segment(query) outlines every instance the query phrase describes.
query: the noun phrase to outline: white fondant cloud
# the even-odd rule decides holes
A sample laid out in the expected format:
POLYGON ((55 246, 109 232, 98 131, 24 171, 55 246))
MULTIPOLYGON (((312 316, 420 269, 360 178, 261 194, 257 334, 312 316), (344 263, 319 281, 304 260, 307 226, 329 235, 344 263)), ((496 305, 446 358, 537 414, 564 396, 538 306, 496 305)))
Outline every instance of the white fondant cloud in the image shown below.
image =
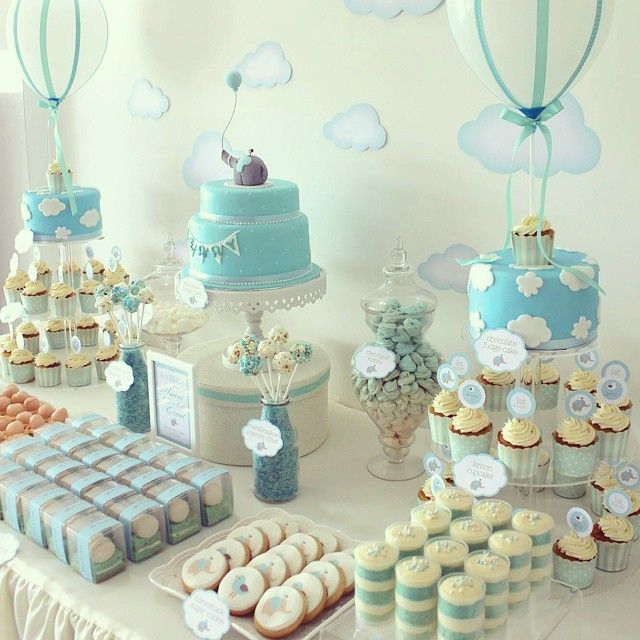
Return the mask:
POLYGON ((157 119, 161 117, 169 110, 170 104, 169 98, 165 95, 159 87, 154 87, 149 80, 142 78, 134 82, 127 104, 129 113, 133 116, 145 119, 157 119))
POLYGON ((31 218, 31 212, 25 203, 21 203, 21 217, 24 222, 29 221, 31 218))
MULTIPOLYGON (((185 183, 192 189, 199 189, 205 183, 213 180, 232 179, 233 171, 221 160, 222 138, 220 132, 208 131, 201 134, 195 141, 190 155, 183 164, 182 172, 185 183)), ((225 138, 224 149, 237 156, 240 154, 233 152, 226 136, 225 138)))
POLYGON ((65 210, 66 206, 64 203, 57 198, 44 198, 38 206, 38 210, 46 217, 58 216, 61 212, 65 210))
MULTIPOLYGON (((589 285, 578 277, 566 270, 562 270, 559 277, 561 283, 568 287, 571 291, 576 292, 580 290, 588 288, 589 285)), ((584 273, 588 278, 593 279, 595 275, 594 269, 590 266, 574 266, 573 269, 580 272, 584 273)))
POLYGON ((469 315, 469 329, 471 336, 475 339, 479 337, 482 332, 486 328, 486 324, 482 318, 479 311, 472 311, 469 315))
POLYGON ((551 339, 552 333, 548 327, 545 319, 541 317, 533 317, 527 314, 522 314, 515 320, 509 321, 506 329, 521 336, 525 342, 526 346, 530 348, 535 348, 551 339))
POLYGON ((62 226, 58 226, 55 231, 55 238, 58 240, 68 240, 71 234, 71 230, 69 228, 62 226))
POLYGON ((524 274, 517 277, 516 281, 519 291, 526 297, 530 297, 537 294, 539 290, 543 285, 543 280, 541 277, 537 276, 535 272, 529 271, 524 274))
POLYGON ((254 51, 246 54, 240 63, 236 66, 236 70, 242 74, 243 82, 254 88, 262 87, 272 88, 280 84, 285 84, 290 80, 292 73, 291 64, 287 61, 282 46, 276 42, 269 41, 263 43, 254 51))
POLYGON ((485 291, 494 284, 495 278, 490 264, 481 263, 477 263, 471 266, 469 274, 469 282, 474 288, 480 291, 485 291))
POLYGON ((443 0, 344 0, 348 9, 355 14, 360 15, 365 15, 369 13, 373 13, 379 17, 386 19, 392 18, 398 15, 403 11, 407 13, 415 16, 427 14, 435 9, 441 4, 443 0))
POLYGON ((592 325, 591 319, 590 321, 584 316, 580 316, 579 320, 573 324, 572 335, 577 339, 585 339, 587 338, 592 325))
MULTIPOLYGON (((503 104, 493 104, 482 110, 477 119, 466 123, 461 128, 458 135, 458 144, 464 152, 477 159, 488 170, 499 173, 509 173, 513 170, 529 171, 529 143, 523 144, 517 154, 515 160, 512 160, 514 145, 522 129, 518 126, 503 120, 500 116, 504 108, 503 104)), ((553 151, 550 170, 550 176, 562 171, 572 174, 580 174, 588 172, 598 164, 601 153, 601 143, 596 133, 586 126, 583 111, 576 99, 571 94, 567 94, 560 99, 565 108, 546 123, 550 130, 553 138, 553 151)), ((547 159, 546 146, 542 135, 538 130, 535 134, 535 157, 534 161, 535 175, 539 177, 543 175, 547 159)))
POLYGON ((100 220, 100 216, 99 212, 95 209, 89 209, 81 216, 79 220, 80 224, 84 226, 89 228, 97 226, 100 220))
POLYGON ((369 149, 380 149, 386 144, 387 136, 385 128, 381 125, 379 116, 374 107, 369 104, 362 103, 354 105, 345 112, 336 114, 332 119, 323 126, 323 135, 341 149, 354 149, 358 151, 365 151, 369 149))
POLYGON ((417 268, 417 275, 439 290, 452 290, 462 294, 466 293, 470 267, 464 267, 458 264, 457 259, 468 260, 477 257, 478 252, 471 247, 463 244, 455 244, 450 246, 442 253, 435 253, 429 256, 427 260, 419 264, 417 268))

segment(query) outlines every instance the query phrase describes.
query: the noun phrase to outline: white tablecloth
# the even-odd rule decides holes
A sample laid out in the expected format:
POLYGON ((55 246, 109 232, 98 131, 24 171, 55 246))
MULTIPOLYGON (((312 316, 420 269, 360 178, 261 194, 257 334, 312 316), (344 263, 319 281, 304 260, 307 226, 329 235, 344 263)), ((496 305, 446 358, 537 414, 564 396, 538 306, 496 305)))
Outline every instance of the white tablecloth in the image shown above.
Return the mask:
MULTIPOLYGON (((239 519, 255 514, 265 507, 251 493, 252 471, 246 468, 232 468, 236 508, 234 516, 176 546, 168 546, 160 555, 138 564, 129 563, 124 572, 100 585, 90 584, 50 554, 20 535, 21 545, 16 558, 0 569, 0 640, 179 640, 193 637, 184 625, 179 601, 154 587, 148 580, 150 569, 165 563, 178 552, 195 545, 214 532, 228 527, 239 519)), ((363 413, 332 404, 330 409, 331 435, 324 447, 301 460, 300 493, 297 499, 285 506, 290 512, 304 515, 360 538, 381 538, 385 525, 408 519, 409 510, 415 503, 419 480, 397 483, 384 482, 371 477, 366 470, 366 461, 380 450, 375 429, 363 413)), ((597 573, 595 586, 585 592, 583 640, 601 640, 605 627, 607 640, 625 640, 638 637, 636 605, 640 598, 640 554, 637 548, 633 551, 631 568, 620 574, 597 573)), ((113 417, 111 390, 103 388, 82 390, 61 390, 48 396, 78 411, 92 409, 113 417)), ((563 515, 573 503, 553 496, 547 491, 530 499, 514 493, 513 503, 551 511, 556 518, 559 533, 564 528, 563 515)), ((422 455, 426 436, 420 431, 414 449, 422 455)), ((12 532, 7 524, 0 521, 0 532, 12 532)))

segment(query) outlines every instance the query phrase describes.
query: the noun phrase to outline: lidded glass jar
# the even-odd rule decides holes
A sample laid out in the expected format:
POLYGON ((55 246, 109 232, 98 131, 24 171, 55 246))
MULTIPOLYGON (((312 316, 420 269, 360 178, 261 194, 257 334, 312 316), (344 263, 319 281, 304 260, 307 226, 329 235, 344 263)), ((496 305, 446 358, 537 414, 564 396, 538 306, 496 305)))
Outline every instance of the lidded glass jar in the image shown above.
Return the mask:
POLYGON ((408 262, 401 238, 397 238, 391 257, 391 262, 382 269, 385 279, 380 286, 364 295, 361 300, 367 324, 375 333, 375 342, 366 343, 357 349, 352 360, 351 381, 362 407, 380 430, 378 437, 384 452, 368 463, 368 470, 377 477, 389 480, 403 480, 417 477, 423 473, 422 460, 416 456, 408 457, 410 448, 415 440, 415 431, 426 419, 429 404, 439 389, 436 379, 436 372, 442 357, 423 337, 433 321, 437 304, 437 297, 415 277, 415 270, 408 262))

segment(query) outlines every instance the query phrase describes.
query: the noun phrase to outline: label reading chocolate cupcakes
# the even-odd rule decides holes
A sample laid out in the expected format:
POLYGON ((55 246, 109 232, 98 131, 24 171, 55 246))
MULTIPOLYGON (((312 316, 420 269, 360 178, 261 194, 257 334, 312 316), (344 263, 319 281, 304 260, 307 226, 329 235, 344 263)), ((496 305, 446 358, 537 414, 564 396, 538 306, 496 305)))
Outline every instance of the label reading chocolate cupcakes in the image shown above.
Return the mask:
POLYGON ((185 624, 194 634, 198 638, 205 640, 219 640, 230 630, 230 619, 228 607, 223 603, 215 592, 210 590, 195 590, 183 603, 183 612, 185 624))
POLYGON ((390 350, 384 347, 376 345, 367 345, 355 354, 355 367, 361 375, 368 379, 371 378, 383 378, 395 369, 396 364, 395 359, 395 354, 390 350))

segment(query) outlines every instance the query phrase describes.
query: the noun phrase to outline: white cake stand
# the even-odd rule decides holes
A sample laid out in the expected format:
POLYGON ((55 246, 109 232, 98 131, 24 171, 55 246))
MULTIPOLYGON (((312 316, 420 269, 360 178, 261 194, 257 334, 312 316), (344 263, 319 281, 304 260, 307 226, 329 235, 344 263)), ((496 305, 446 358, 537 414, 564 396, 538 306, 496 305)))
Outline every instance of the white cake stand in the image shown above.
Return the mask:
POLYGON ((286 310, 311 304, 322 298, 326 292, 326 271, 322 268, 318 277, 310 281, 303 283, 281 288, 243 291, 207 290, 211 310, 219 312, 243 313, 247 324, 246 334, 255 336, 261 340, 264 336, 261 326, 264 311, 273 312, 277 310, 286 310))

